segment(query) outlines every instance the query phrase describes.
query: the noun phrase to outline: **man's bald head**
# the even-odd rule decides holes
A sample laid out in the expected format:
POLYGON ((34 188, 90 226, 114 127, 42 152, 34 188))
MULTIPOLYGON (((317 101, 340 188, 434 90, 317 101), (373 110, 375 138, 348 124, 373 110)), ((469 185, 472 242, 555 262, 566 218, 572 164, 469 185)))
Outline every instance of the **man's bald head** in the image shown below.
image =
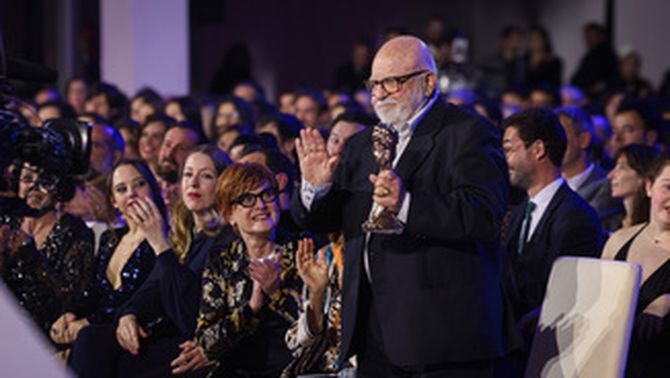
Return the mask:
POLYGON ((374 58, 368 87, 372 96, 372 103, 377 115, 383 123, 398 128, 404 124, 425 105, 429 98, 435 94, 436 84, 436 64, 429 49, 424 42, 414 36, 399 36, 388 41, 381 47, 374 58))
POLYGON ((376 54, 372 64, 372 79, 375 79, 375 71, 393 72, 387 75, 400 75, 419 70, 427 70, 437 74, 437 68, 433 57, 428 47, 423 41, 418 38, 413 36, 403 35, 390 40, 383 45, 376 54))

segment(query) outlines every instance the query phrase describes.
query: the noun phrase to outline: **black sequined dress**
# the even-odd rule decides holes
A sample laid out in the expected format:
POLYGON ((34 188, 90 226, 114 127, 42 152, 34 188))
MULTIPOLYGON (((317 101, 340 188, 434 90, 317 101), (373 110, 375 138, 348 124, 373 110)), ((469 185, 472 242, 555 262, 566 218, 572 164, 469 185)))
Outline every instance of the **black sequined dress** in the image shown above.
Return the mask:
MULTIPOLYGON (((91 276, 93 265, 93 233, 80 218, 67 214, 63 214, 49 233, 41 248, 36 249, 33 242, 25 244, 13 252, 5 251, 0 259, 0 274, 8 287, 16 297, 20 305, 27 311, 47 337, 52 323, 60 316, 67 305, 80 296, 91 276)), ((10 224, 13 230, 19 230, 21 219, 4 216, 0 218, 0 224, 10 224)))
POLYGON ((122 306, 137 290, 151 273, 156 259, 154 251, 146 240, 142 241, 132 253, 121 270, 121 286, 114 289, 106 274, 108 265, 122 237, 128 232, 128 227, 108 230, 101 237, 94 278, 83 292, 81 298, 69 307, 68 311, 75 313, 78 318, 85 318, 92 324, 101 324, 114 322, 116 310, 122 306))

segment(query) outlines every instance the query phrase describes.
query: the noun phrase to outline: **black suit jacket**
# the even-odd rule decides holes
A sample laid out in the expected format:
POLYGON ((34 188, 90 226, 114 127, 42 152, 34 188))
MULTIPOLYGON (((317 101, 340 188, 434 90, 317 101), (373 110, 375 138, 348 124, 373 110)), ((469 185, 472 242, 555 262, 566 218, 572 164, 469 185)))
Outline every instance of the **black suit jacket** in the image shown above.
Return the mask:
MULTIPOLYGON (((499 229, 504 210, 508 185, 507 168, 500 146, 500 135, 493 125, 462 109, 446 105, 438 99, 417 126, 411 139, 395 169, 411 196, 405 232, 398 236, 372 236, 370 242, 377 252, 370 256, 372 287, 386 353, 392 363, 399 366, 431 364, 492 358, 505 352, 505 336, 510 328, 504 326, 500 269, 499 229)), ((346 145, 330 191, 324 198, 314 204, 309 212, 303 207, 299 195, 294 196, 292 210, 297 222, 315 232, 325 232, 344 229, 346 243, 343 291, 342 340, 343 356, 351 356, 357 351, 352 340, 356 322, 366 320, 357 318, 360 280, 365 278, 363 263, 365 236, 360 226, 368 216, 372 205, 372 187, 368 175, 379 172, 371 151, 371 128, 351 138, 346 145)))
POLYGON ((563 183, 553 197, 521 255, 517 254, 518 239, 528 199, 512 211, 508 231, 504 243, 506 247, 505 275, 504 284, 505 290, 512 303, 515 315, 517 320, 529 311, 541 305, 543 300, 550 271, 556 257, 568 255, 598 257, 602 242, 602 232, 597 214, 582 198, 563 183))

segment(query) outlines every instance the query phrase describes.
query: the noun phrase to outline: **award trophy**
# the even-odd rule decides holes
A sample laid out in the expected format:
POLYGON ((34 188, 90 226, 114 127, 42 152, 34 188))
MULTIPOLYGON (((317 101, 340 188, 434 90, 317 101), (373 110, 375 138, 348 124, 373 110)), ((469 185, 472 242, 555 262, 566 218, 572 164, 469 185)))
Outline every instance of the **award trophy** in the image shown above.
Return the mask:
MULTIPOLYGON (((387 169, 392 169, 396 146, 398 139, 397 133, 394 129, 382 124, 374 125, 372 136, 372 151, 381 171, 387 169)), ((369 217, 362 225, 362 230, 367 233, 373 233, 389 235, 396 235, 401 234, 404 230, 404 225, 395 215, 376 203, 374 203, 369 217)))

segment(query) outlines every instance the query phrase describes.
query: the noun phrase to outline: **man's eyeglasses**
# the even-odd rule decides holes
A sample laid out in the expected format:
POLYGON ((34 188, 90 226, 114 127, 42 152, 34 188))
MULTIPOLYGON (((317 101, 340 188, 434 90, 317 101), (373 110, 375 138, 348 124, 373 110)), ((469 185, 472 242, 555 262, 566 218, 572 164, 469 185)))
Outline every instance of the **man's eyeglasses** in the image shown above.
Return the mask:
POLYGON ((266 204, 272 202, 276 199, 278 194, 276 190, 272 188, 270 188, 256 194, 250 193, 244 194, 235 199, 230 202, 232 206, 236 204, 243 206, 241 207, 249 208, 253 207, 256 203, 256 199, 260 199, 266 204))
POLYGON ((381 87, 386 93, 391 94, 398 92, 401 88, 403 84, 413 77, 414 77, 430 71, 424 69, 400 76, 394 76, 385 78, 381 80, 365 80, 365 86, 368 92, 372 93, 377 86, 381 86, 381 87))

